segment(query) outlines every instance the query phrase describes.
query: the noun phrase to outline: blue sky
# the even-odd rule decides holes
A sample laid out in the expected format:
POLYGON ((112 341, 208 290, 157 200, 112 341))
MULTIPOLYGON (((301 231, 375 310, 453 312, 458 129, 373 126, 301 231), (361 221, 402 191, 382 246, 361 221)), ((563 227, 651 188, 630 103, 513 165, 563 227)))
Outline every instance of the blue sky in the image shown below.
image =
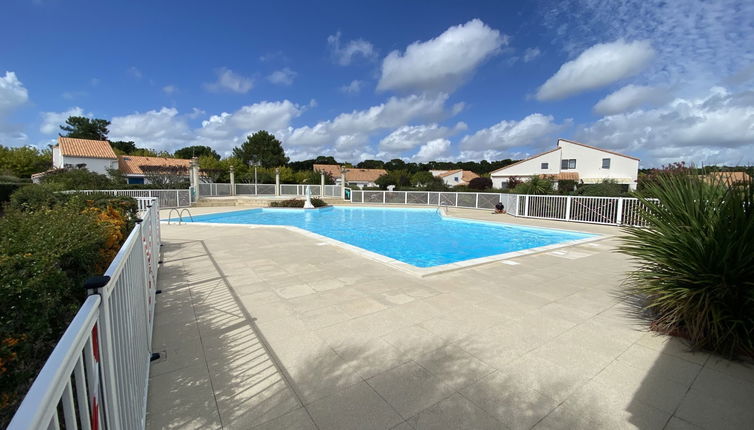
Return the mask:
POLYGON ((754 156, 754 3, 739 1, 639 1, 609 2, 590 0, 515 2, 320 2, 90 2, 71 0, 9 0, 2 7, 0 34, 5 42, 0 49, 0 145, 47 145, 57 136, 57 126, 73 113, 112 120, 110 138, 136 141, 139 146, 168 151, 192 144, 207 144, 225 155, 255 130, 264 129, 277 134, 292 160, 328 154, 345 161, 399 157, 410 161, 521 158, 553 147, 559 136, 641 157, 644 168, 679 160, 700 164, 752 164, 754 156))

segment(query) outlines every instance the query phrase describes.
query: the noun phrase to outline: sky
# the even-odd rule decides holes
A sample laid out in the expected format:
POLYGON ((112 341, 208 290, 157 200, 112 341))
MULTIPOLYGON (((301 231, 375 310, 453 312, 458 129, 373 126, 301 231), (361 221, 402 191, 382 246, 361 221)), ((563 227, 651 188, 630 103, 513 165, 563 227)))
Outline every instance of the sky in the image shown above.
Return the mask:
POLYGON ((45 147, 54 141, 68 115, 110 119, 110 140, 133 140, 141 147, 170 151, 189 145, 209 145, 225 156, 260 128, 275 134, 293 161, 324 155, 343 161, 402 158, 407 161, 520 159, 553 148, 561 137, 642 158, 641 167, 656 167, 680 160, 695 164, 754 164, 754 1, 569 0, 512 2, 482 1, 329 1, 325 2, 159 1, 5 0, 0 7, 0 129, 0 145, 45 147))

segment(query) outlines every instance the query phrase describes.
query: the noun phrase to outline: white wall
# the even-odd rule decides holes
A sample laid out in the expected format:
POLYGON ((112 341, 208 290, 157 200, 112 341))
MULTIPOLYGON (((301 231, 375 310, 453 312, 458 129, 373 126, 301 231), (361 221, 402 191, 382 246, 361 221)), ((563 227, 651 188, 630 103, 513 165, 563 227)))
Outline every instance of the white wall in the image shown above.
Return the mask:
POLYGON ((509 177, 519 177, 524 180, 533 175, 546 174, 556 174, 560 172, 560 150, 556 150, 521 162, 515 165, 504 168, 496 173, 492 173, 491 177, 493 184, 493 188, 503 188, 507 183, 509 177), (548 163, 547 169, 542 169, 542 163, 548 163))
POLYGON ((459 185, 463 183, 462 176, 463 178, 463 171, 459 171, 459 172, 446 176, 442 178, 445 184, 452 187, 453 186, 459 185))
POLYGON ((576 169, 563 170, 568 172, 574 171, 579 173, 579 179, 587 183, 599 183, 606 179, 613 179, 622 184, 629 184, 631 189, 635 189, 638 172, 639 161, 637 160, 598 150, 571 143, 566 141, 561 140, 557 143, 561 147, 562 159, 576 159, 576 169), (607 157, 611 160, 609 169, 602 169, 602 160, 607 157))
POLYGON ((86 164, 86 168, 90 171, 102 174, 107 174, 107 169, 111 169, 118 168, 118 161, 113 159, 89 158, 81 157, 61 156, 62 160, 60 167, 65 167, 65 165, 70 165, 74 167, 79 164, 86 164))
POLYGON ((62 162, 62 160, 59 146, 55 146, 54 148, 53 146, 53 167, 56 168, 61 168, 63 167, 62 162))

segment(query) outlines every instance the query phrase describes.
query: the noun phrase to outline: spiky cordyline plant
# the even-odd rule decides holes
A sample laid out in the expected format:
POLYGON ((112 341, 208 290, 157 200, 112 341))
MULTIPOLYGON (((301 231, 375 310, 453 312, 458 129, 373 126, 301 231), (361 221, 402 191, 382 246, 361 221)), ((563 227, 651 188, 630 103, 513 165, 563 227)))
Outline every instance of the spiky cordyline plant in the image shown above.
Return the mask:
POLYGON ((644 215, 648 228, 626 228, 620 251, 630 256, 639 266, 629 277, 629 293, 640 298, 644 309, 654 319, 652 327, 661 332, 680 334, 688 338, 693 348, 711 350, 729 357, 740 355, 754 357, 754 187, 751 179, 744 183, 732 185, 723 181, 709 182, 692 175, 666 175, 658 178, 646 191, 659 201, 640 198, 645 208, 644 215))

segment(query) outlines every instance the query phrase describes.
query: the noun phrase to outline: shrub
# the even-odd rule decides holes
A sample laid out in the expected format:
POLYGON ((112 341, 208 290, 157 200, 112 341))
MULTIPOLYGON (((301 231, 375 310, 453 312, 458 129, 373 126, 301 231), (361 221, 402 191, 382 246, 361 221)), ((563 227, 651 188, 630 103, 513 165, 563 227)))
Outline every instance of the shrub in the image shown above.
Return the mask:
POLYGON ((12 194, 20 188, 27 184, 11 183, 0 183, 0 204, 2 204, 9 201, 12 194))
POLYGON ((68 196, 59 192, 62 189, 57 185, 37 185, 36 184, 20 188, 11 195, 9 205, 12 209, 19 210, 32 210, 44 208, 50 208, 66 200, 68 196))
POLYGON ((548 179, 537 176, 532 176, 529 180, 521 183, 514 188, 512 192, 518 194, 543 195, 550 194, 553 188, 552 182, 548 179))
MULTIPOLYGON (((270 207, 278 207, 299 208, 303 208, 306 200, 298 199, 287 199, 289 200, 277 201, 273 201, 270 203, 270 207)), ((328 206, 326 202, 320 199, 316 198, 311 198, 311 202, 314 207, 321 207, 328 206)))
POLYGON ((639 266, 629 277, 628 294, 641 298, 642 308, 653 320, 652 327, 661 332, 687 337, 693 348, 710 350, 732 357, 740 354, 754 356, 754 188, 751 180, 741 186, 728 186, 722 183, 708 184, 696 176, 684 175, 663 175, 647 186, 647 193, 638 196, 646 208, 643 214, 649 228, 626 228, 620 251, 632 257, 639 266), (656 196, 660 202, 646 199, 646 195, 656 196))
POLYGON ((107 231, 94 214, 81 213, 76 207, 59 206, 52 209, 43 209, 23 212, 10 209, 0 221, 0 309, 0 370, 0 425, 7 420, 79 307, 84 297, 82 282, 105 263, 101 251, 107 240, 107 231))
POLYGON ((576 194, 586 196, 611 197, 619 197, 625 195, 628 187, 627 185, 618 184, 614 181, 608 179, 600 183, 583 185, 578 188, 576 194))
POLYGON ((468 187, 473 190, 482 190, 491 189, 493 185, 492 180, 487 177, 479 177, 473 179, 469 182, 468 187))
POLYGON ((89 171, 85 168, 69 168, 65 169, 58 169, 48 173, 40 181, 45 184, 59 184, 61 189, 70 190, 88 190, 110 188, 113 183, 108 176, 89 171))

